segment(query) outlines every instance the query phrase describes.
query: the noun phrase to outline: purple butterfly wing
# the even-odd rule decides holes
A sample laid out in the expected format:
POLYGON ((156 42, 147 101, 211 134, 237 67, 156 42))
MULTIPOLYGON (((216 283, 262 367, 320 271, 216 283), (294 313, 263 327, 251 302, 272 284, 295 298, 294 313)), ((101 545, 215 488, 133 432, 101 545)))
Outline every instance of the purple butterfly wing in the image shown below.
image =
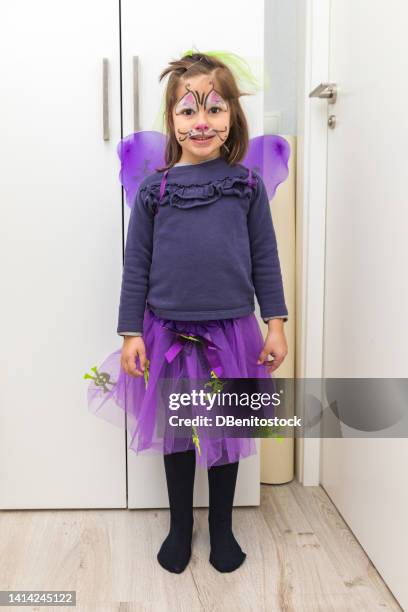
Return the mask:
POLYGON ((164 157, 166 138, 164 134, 156 131, 139 131, 127 136, 120 141, 117 146, 117 153, 121 162, 121 169, 119 175, 119 179, 125 190, 126 196, 126 201, 129 207, 132 207, 136 193, 140 184, 146 176, 155 172, 156 168, 164 165, 164 157))
POLYGON ((279 184, 285 181, 289 173, 288 164, 291 150, 290 145, 287 140, 278 135, 263 135, 251 139, 249 143, 248 151, 242 163, 244 165, 250 169, 255 170, 263 179, 270 201, 274 196, 277 188, 279 184))

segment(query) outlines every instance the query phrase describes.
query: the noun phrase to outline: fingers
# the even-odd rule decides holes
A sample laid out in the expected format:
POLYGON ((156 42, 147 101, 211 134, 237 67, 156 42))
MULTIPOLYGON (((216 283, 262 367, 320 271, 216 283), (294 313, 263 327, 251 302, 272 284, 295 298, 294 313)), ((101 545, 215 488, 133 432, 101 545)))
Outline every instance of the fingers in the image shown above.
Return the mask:
POLYGON ((144 369, 146 365, 146 353, 143 349, 135 352, 122 354, 121 364, 126 373, 130 375, 135 377, 144 375, 144 369), (140 367, 139 369, 136 365, 136 360, 139 355, 140 367))
POLYGON ((269 353, 263 349, 260 354, 258 359, 257 364, 263 364, 267 370, 268 373, 275 371, 281 364, 284 360, 286 356, 287 352, 279 353, 269 353), (272 354, 273 360, 268 360, 267 357, 272 354))
POLYGON ((130 375, 136 376, 137 374, 137 370, 135 362, 134 362, 130 356, 122 354, 121 362, 121 366, 126 373, 130 375))
POLYGON ((275 357, 273 361, 269 361, 266 367, 268 373, 272 373, 274 371, 280 366, 284 359, 284 356, 283 356, 279 358, 275 357))
POLYGON ((258 358, 257 364, 262 364, 266 360, 269 353, 264 349, 263 349, 260 354, 258 358))
POLYGON ((126 369, 127 373, 133 376, 141 376, 143 375, 143 371, 139 368, 137 368, 136 363, 137 354, 135 355, 131 355, 126 359, 125 364, 126 362, 126 366, 125 371, 126 369))
POLYGON ((143 349, 139 349, 139 356, 140 366, 143 374, 144 371, 146 366, 146 361, 147 361, 146 357, 146 353, 145 349, 141 348, 143 349))

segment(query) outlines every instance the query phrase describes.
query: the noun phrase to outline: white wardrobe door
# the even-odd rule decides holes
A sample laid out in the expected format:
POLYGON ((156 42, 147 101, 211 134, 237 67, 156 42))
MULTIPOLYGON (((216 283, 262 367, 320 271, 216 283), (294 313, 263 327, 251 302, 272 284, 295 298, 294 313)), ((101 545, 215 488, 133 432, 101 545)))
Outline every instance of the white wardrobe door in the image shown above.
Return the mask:
MULTIPOLYGON (((175 4, 166 0, 158 0, 141 4, 130 0, 121 1, 124 135, 134 132, 133 111, 132 57, 139 56, 139 82, 140 130, 154 130, 164 85, 158 82, 159 73, 171 60, 180 56, 181 52, 194 46, 201 51, 226 50, 241 55, 263 74, 264 42, 264 0, 252 0, 249 7, 247 0, 237 0, 233 3, 219 3, 215 5, 188 4, 185 11, 175 10, 175 4), (217 11, 210 11, 213 5, 217 11)), ((129 507, 164 507, 168 505, 162 458, 157 456, 138 456, 132 451, 128 451, 128 497, 129 507)), ((259 455, 241 461, 235 500, 236 505, 259 505, 260 480, 259 455)), ((251 137, 259 135, 263 132, 263 95, 261 91, 254 96, 246 96, 241 99, 249 120, 251 137)), ((205 471, 198 469, 195 491, 195 505, 207 505, 207 484, 205 471)), ((126 213, 126 225, 129 217, 129 209, 126 213)))
POLYGON ((82 375, 121 344, 115 330, 122 265, 122 218, 118 160, 115 148, 120 136, 119 13, 117 0, 64 2, 16 0, 2 5, 0 22, 2 95, 0 154, 2 171, 1 192, 1 233, 2 291, 1 312, 0 508, 122 507, 126 505, 125 433, 87 412, 87 384, 82 375), (103 140, 102 121, 102 57, 110 59, 110 140, 103 140))
MULTIPOLYGON (((321 483, 403 609, 408 610, 408 577, 406 555, 408 544, 407 516, 408 512, 408 443, 399 420, 394 418, 397 397, 405 418, 406 397, 395 379, 408 377, 408 349, 407 336, 408 286, 406 272, 408 249, 406 230, 408 222, 406 179, 408 171, 406 148, 408 121, 406 110, 408 83, 406 78, 408 43, 406 32, 408 6, 401 0, 385 4, 379 0, 360 2, 332 0, 330 11, 330 48, 329 81, 339 83, 339 94, 335 104, 327 111, 339 119, 336 128, 328 130, 324 338, 324 378, 378 378, 360 399, 363 411, 369 408, 375 416, 381 396, 388 422, 382 430, 368 429, 378 422, 375 417, 367 422, 367 432, 345 419, 341 424, 342 438, 322 438, 321 483), (372 405, 368 395, 374 391, 374 384, 381 384, 376 404, 372 405), (368 9, 375 19, 367 19, 368 9)), ((335 397, 341 415, 347 402, 345 392, 335 397)), ((356 399, 353 409, 360 410, 356 399)))

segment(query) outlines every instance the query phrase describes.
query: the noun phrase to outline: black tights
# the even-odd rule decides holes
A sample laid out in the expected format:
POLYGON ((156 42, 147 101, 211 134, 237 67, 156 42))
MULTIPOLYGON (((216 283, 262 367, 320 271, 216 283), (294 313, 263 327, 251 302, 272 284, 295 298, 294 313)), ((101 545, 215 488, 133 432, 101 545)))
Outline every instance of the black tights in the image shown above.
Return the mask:
MULTIPOLYGON (((187 565, 191 556, 191 545, 193 526, 193 496, 196 462, 195 450, 181 452, 164 455, 164 461, 170 510, 170 530, 159 551, 157 557, 160 564, 169 571, 176 573, 181 573, 187 565)), ((211 545, 210 562, 219 572, 231 572, 238 568, 245 559, 246 555, 241 549, 232 532, 232 512, 239 462, 218 466, 214 466, 208 469, 209 498, 209 510, 208 519, 211 545)))

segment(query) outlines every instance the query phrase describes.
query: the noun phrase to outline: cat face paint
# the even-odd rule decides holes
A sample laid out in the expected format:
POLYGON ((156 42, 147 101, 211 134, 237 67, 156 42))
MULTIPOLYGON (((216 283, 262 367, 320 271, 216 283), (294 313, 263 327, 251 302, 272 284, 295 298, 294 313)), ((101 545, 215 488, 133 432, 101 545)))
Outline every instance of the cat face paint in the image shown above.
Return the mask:
POLYGON ((189 89, 189 84, 186 84, 187 91, 175 106, 175 111, 176 115, 185 114, 190 115, 199 110, 199 106, 203 106, 208 111, 216 112, 223 111, 228 111, 228 104, 217 91, 213 87, 206 95, 195 90, 194 92, 189 89))
POLYGON ((230 111, 229 104, 214 87, 214 82, 206 75, 199 75, 180 85, 180 97, 173 110, 173 119, 176 137, 183 150, 183 158, 194 156, 203 157, 213 155, 223 146, 228 137, 230 126, 230 111))

